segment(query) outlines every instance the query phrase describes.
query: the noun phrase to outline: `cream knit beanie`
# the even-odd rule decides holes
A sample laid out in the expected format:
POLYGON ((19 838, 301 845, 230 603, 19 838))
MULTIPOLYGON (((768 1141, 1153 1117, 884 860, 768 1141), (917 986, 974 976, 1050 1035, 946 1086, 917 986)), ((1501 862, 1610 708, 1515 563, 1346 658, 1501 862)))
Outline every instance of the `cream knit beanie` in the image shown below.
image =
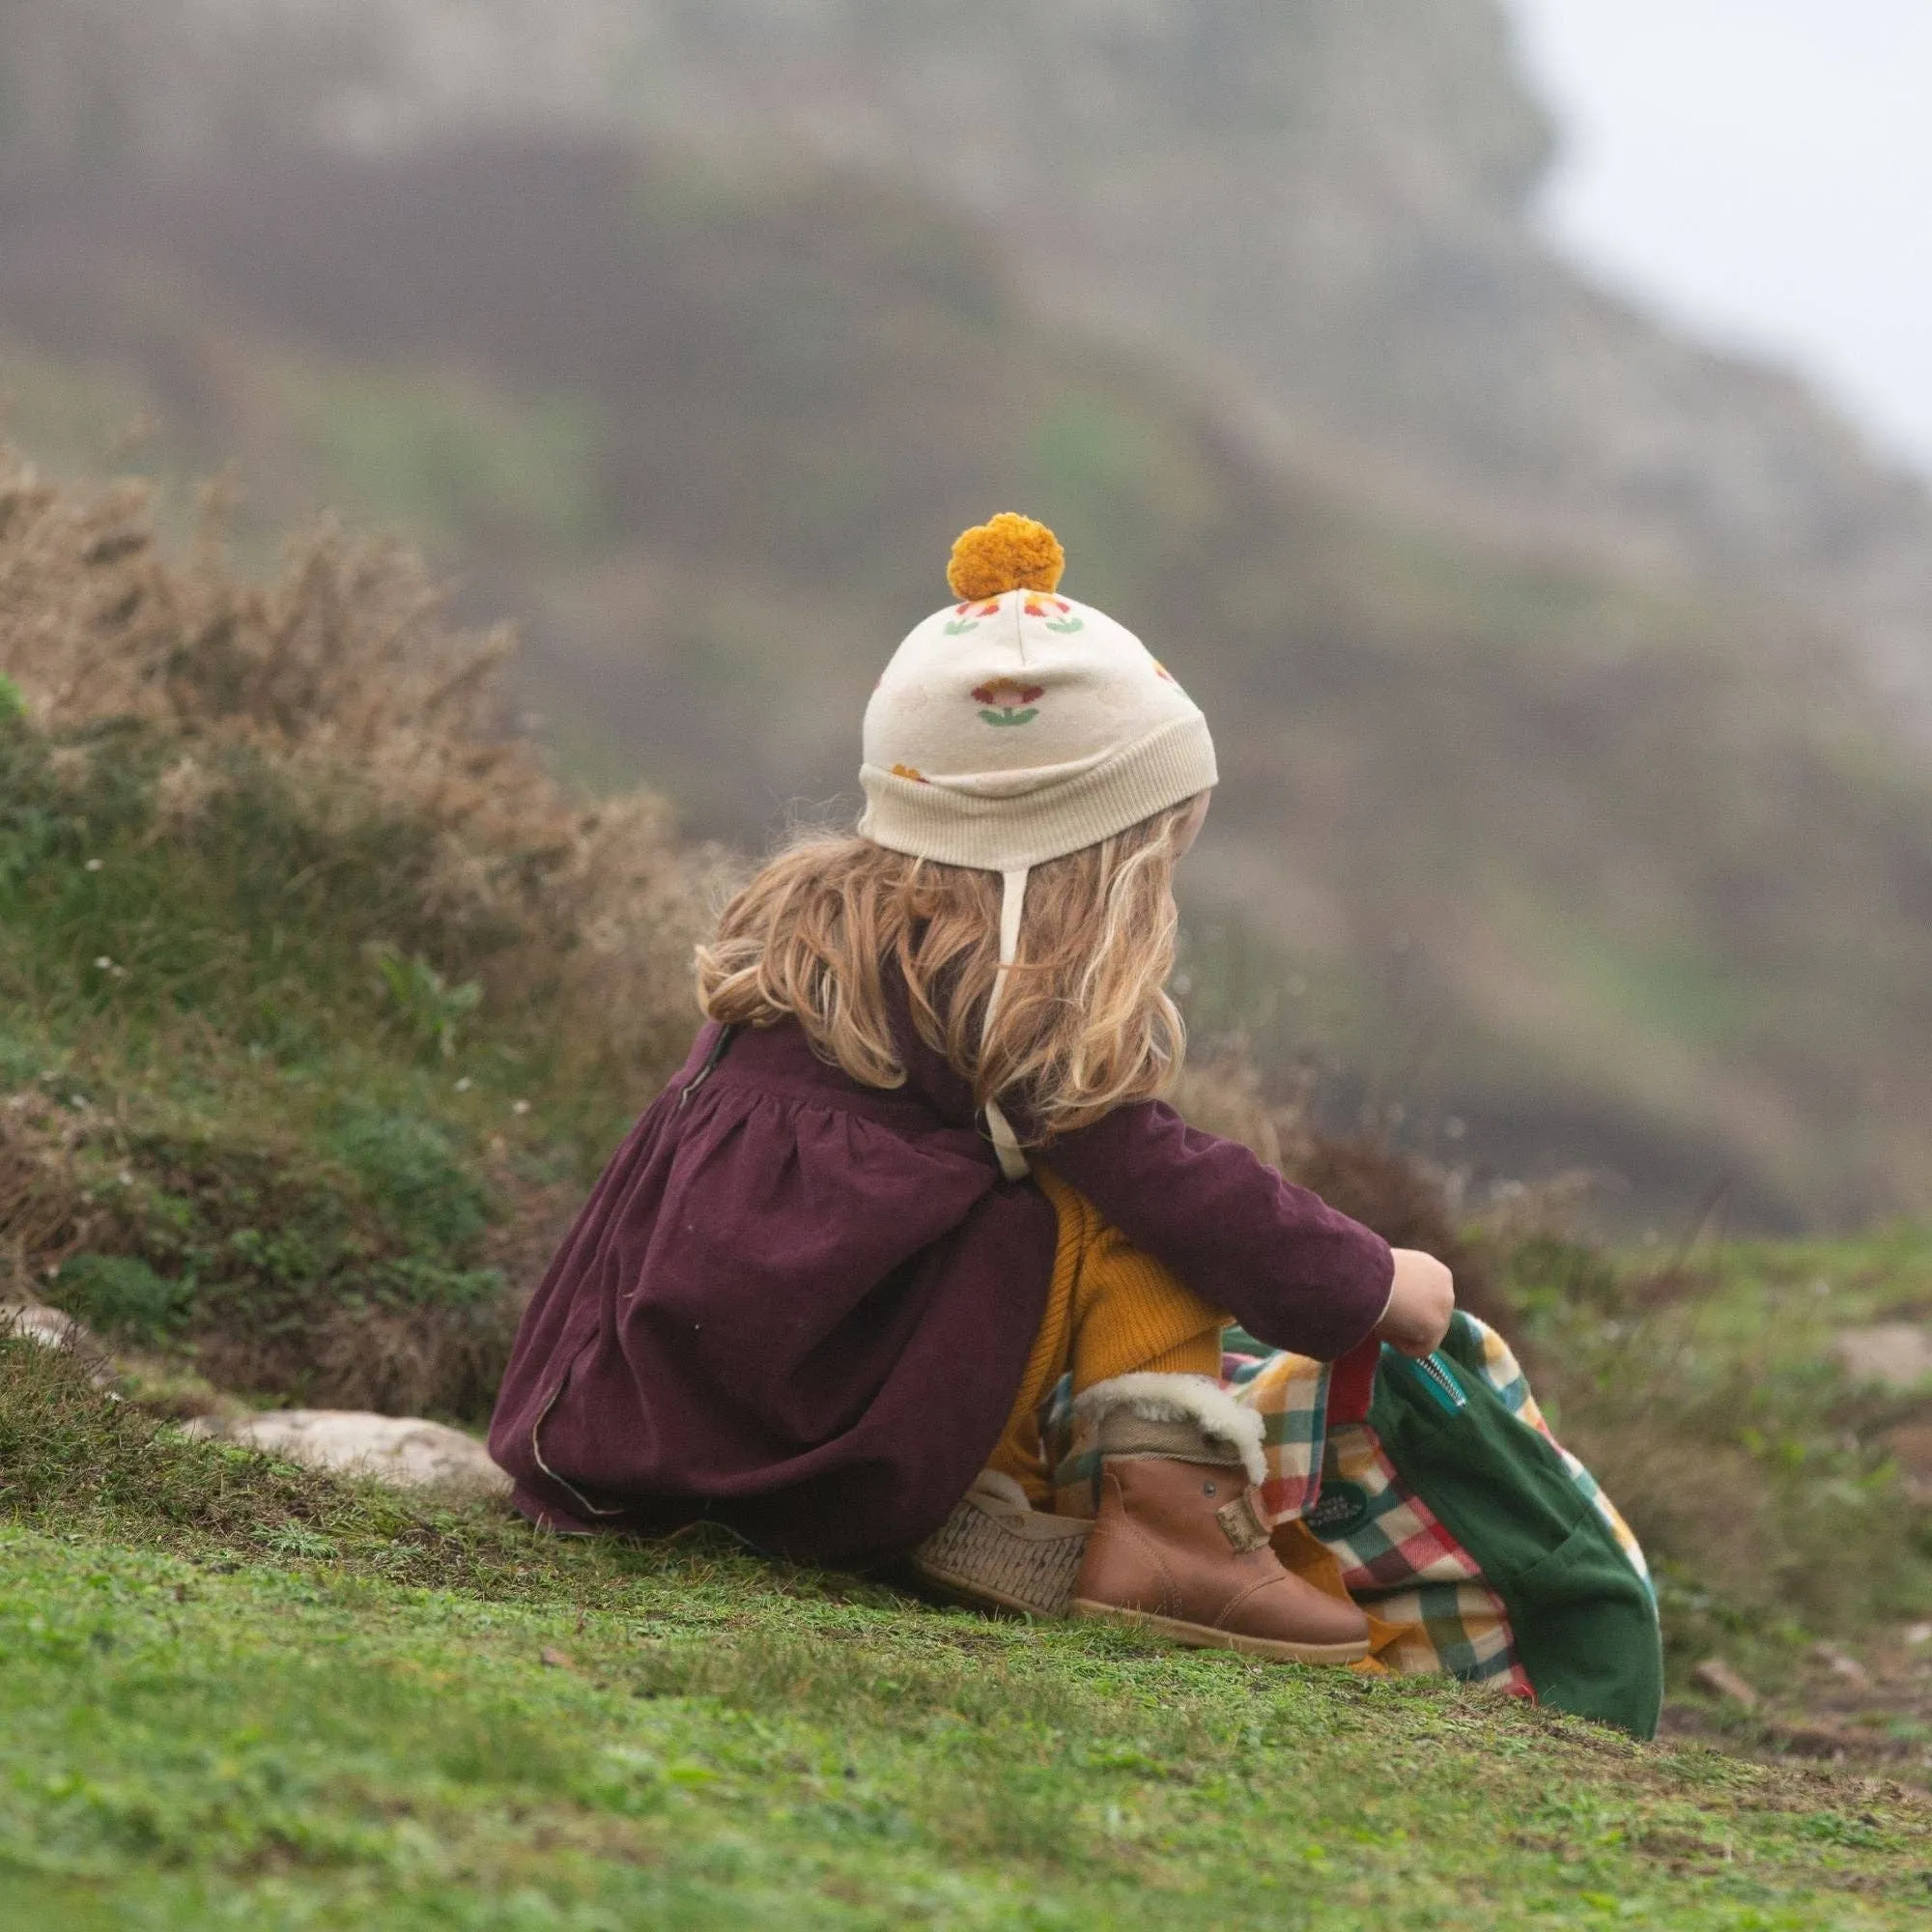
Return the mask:
MULTIPOLYGON (((962 535, 953 549, 948 582, 961 601, 917 625, 893 656, 867 708, 861 776, 867 802, 859 834, 894 851, 1004 874, 1001 962, 1015 958, 1029 868, 1099 841, 1214 786, 1218 773, 1206 717, 1138 639, 1104 613, 1057 595, 1065 552, 1046 526, 1008 512, 962 535)), ((987 1110, 992 1133, 1009 1179, 1026 1170, 997 1107, 987 1110)))

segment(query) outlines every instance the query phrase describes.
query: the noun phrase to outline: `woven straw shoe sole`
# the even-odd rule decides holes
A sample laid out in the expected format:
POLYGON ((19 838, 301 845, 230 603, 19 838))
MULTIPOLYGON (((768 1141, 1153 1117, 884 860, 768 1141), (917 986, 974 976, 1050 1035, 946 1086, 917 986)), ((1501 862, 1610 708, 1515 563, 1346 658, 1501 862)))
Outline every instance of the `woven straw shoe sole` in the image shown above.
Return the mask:
POLYGON ((972 1605, 1047 1618, 1065 1618, 1092 1526, 1091 1521, 1031 1511, 1016 1487, 996 1486, 983 1477, 937 1532, 912 1553, 911 1565, 917 1577, 932 1587, 972 1605))

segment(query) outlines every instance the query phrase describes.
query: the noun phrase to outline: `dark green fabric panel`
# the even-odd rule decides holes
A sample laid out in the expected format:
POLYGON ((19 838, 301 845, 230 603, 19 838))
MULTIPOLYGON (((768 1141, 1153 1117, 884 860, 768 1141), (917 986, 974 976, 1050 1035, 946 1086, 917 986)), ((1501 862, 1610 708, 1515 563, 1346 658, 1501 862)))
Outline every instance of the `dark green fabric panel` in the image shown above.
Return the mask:
POLYGON ((1475 1559, 1510 1615, 1520 1660, 1541 1701, 1650 1737, 1655 1734, 1662 1696, 1661 1641, 1654 1601, 1602 1517, 1579 1491, 1550 1442, 1514 1417, 1481 1372, 1480 1333, 1459 1313, 1442 1354, 1465 1402, 1452 1413, 1430 1389, 1412 1362, 1385 1349, 1369 1419, 1404 1484, 1414 1491, 1475 1559))

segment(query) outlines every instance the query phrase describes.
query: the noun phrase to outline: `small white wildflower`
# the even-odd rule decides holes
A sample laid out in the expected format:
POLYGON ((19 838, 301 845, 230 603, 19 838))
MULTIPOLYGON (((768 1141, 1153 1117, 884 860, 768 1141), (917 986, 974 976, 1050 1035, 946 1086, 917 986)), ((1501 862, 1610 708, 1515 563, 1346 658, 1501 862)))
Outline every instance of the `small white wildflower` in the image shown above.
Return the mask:
POLYGON ((95 958, 94 965, 98 970, 111 970, 114 963, 109 955, 101 955, 95 958))
POLYGON ((461 1094, 470 1091, 473 1082, 468 1075, 458 1079, 454 1084, 454 1092, 461 1094))
POLYGON ((85 862, 84 869, 91 873, 100 871, 103 867, 103 861, 98 858, 94 858, 85 862))
POLYGON ((512 1103, 512 1113, 518 1116, 526 1115, 530 1110, 530 1103, 525 1099, 519 1099, 512 1103))
POLYGON ((124 1187, 131 1187, 134 1182, 134 1177, 130 1170, 123 1168, 118 1174, 117 1178, 120 1185, 124 1187))

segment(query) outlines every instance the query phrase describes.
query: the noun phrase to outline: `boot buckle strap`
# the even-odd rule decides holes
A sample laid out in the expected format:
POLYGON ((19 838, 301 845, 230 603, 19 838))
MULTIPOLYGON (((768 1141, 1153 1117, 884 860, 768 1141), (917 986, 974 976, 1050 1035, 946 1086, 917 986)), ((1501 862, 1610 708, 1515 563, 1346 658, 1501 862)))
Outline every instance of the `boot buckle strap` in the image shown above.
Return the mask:
POLYGON ((1245 1553, 1266 1546, 1270 1540, 1270 1533, 1256 1505, 1254 1490, 1248 1488, 1237 1497, 1215 1512, 1216 1520, 1233 1548, 1238 1553, 1245 1553))

